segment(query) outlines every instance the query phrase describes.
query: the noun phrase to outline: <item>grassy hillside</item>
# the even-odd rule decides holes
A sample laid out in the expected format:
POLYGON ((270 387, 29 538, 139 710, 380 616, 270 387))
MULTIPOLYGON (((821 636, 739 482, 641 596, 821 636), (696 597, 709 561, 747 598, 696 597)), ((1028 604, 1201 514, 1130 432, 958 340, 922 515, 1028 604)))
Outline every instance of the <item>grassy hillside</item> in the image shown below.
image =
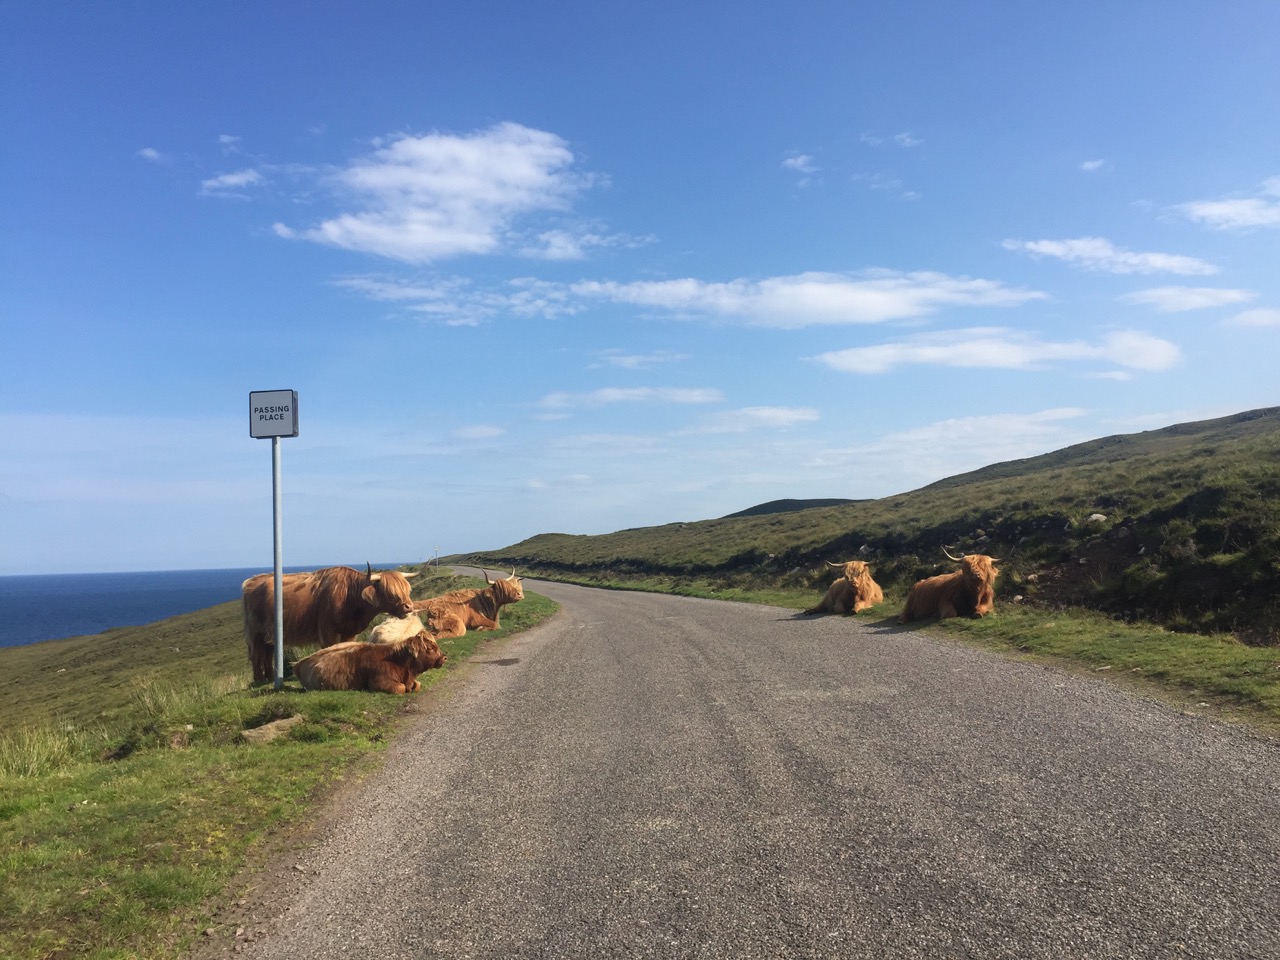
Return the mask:
POLYGON ((876 578, 888 591, 904 592, 916 579, 952 568, 941 550, 984 553, 1004 559, 998 596, 1047 607, 1084 606, 1124 619, 1151 621, 1186 631, 1230 631, 1251 644, 1276 644, 1280 630, 1280 406, 1219 419, 1100 439, 1029 459, 1000 463, 884 499, 780 512, 749 511, 719 519, 626 530, 597 537, 545 533, 502 549, 465 558, 553 576, 608 582, 702 580, 740 588, 815 592, 831 578, 823 562, 861 556, 872 562, 876 578))
MULTIPOLYGON (((221 913, 240 893, 234 879, 246 864, 260 864, 272 845, 305 830, 327 790, 370 769, 400 722, 433 696, 439 679, 459 669, 479 646, 550 617, 556 604, 532 593, 503 611, 501 630, 477 632, 442 642, 450 662, 422 676, 423 691, 402 697, 361 692, 306 692, 290 677, 279 692, 271 684, 250 687, 238 602, 105 634, 0 649, 0 957, 27 960, 61 957, 125 960, 183 956, 196 941, 230 954, 244 947, 234 914, 221 913), (295 724, 275 742, 255 742, 253 733, 279 719, 295 724)), ((483 581, 431 575, 425 567, 414 585, 414 597, 434 596, 460 586, 483 586, 483 581)))

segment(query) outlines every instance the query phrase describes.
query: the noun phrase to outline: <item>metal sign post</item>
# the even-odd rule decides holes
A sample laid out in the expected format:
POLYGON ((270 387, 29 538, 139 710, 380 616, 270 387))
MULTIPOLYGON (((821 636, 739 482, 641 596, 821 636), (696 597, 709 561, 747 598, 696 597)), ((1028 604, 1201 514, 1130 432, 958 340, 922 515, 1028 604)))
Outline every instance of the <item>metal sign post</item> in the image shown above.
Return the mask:
POLYGON ((270 438, 272 442, 272 472, 274 555, 275 647, 275 672, 274 689, 278 691, 283 687, 284 661, 283 626, 282 507, 280 437, 298 437, 298 411, 297 392, 292 390, 250 392, 250 435, 254 438, 270 438))

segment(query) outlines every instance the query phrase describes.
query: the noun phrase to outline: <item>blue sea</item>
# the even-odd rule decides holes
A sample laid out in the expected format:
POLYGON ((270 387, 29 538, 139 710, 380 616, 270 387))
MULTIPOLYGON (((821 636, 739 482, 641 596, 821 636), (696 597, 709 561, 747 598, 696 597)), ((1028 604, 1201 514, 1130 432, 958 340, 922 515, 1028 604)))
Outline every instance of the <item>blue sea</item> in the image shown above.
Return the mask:
MULTIPOLYGON (((114 573, 0 576, 0 647, 17 646, 52 639, 97 634, 115 627, 136 626, 240 599, 242 582, 251 575, 272 571, 268 568, 225 569, 114 573)), ((375 569, 394 569, 404 564, 374 564, 375 569)), ((316 567, 285 567, 285 572, 307 571, 316 567)))

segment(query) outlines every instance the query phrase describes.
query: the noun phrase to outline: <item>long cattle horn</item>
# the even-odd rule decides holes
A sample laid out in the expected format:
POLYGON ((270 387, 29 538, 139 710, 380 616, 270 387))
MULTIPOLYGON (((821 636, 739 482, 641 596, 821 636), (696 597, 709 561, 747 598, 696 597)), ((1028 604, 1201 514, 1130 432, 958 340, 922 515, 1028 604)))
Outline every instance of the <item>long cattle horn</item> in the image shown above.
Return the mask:
POLYGON ((944 554, 950 559, 957 562, 962 562, 963 557, 956 557, 951 555, 944 545, 943 550, 944 554))
POLYGON ((380 574, 374 575, 371 569, 371 564, 367 561, 366 565, 367 569, 367 577, 370 582, 376 582, 381 579, 380 574))
POLYGON ((487 584, 492 584, 493 581, 489 577, 486 570, 482 567, 482 573, 484 573, 485 579, 487 584))
POLYGON ((829 561, 825 561, 828 566, 837 568, 841 568, 845 565, 838 563, 833 563, 829 561))

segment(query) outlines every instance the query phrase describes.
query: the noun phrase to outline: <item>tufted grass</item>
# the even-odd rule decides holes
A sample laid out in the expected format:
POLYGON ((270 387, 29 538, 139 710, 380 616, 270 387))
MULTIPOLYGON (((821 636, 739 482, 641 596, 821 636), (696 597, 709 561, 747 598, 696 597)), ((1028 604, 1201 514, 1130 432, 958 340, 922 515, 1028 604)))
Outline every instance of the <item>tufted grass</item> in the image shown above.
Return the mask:
MULTIPOLYGON (((97 959, 179 957, 210 923, 211 913, 228 882, 263 849, 264 841, 303 821, 328 788, 369 771, 398 723, 450 672, 461 667, 479 644, 528 628, 555 612, 555 603, 530 593, 523 602, 504 608, 501 629, 443 641, 449 663, 422 676, 423 691, 403 697, 359 692, 305 692, 290 678, 278 693, 270 685, 253 687, 241 637, 238 604, 227 604, 150 625, 67 641, 0 649, 0 676, 7 678, 0 705, 0 817, 0 957, 15 960, 73 956, 97 959), (240 731, 295 714, 305 719, 275 743, 253 744, 241 739, 240 731)), ((445 577, 415 581, 415 597, 484 582, 445 577)))

